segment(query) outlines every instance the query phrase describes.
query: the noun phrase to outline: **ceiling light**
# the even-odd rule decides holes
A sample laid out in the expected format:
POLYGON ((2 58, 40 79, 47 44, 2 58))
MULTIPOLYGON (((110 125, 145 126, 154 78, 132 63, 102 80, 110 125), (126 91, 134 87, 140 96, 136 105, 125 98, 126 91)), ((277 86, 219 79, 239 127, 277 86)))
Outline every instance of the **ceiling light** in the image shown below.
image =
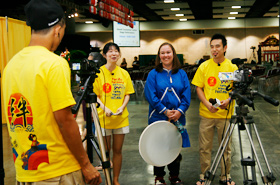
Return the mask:
POLYGON ((171 11, 179 11, 181 9, 179 8, 171 8, 171 11))
POLYGON ((230 14, 238 14, 238 12, 230 12, 230 14))
POLYGON ((228 19, 236 19, 236 17, 228 17, 228 19))
POLYGON ((164 3, 174 3, 174 0, 164 0, 164 3))
POLYGON ((233 9, 240 9, 242 7, 240 6, 232 6, 233 9))
POLYGON ((187 19, 179 19, 179 21, 187 21, 187 19))
POLYGON ((175 14, 175 16, 184 16, 184 14, 175 14))
POLYGON ((92 21, 85 21, 86 24, 92 24, 94 22, 92 21))

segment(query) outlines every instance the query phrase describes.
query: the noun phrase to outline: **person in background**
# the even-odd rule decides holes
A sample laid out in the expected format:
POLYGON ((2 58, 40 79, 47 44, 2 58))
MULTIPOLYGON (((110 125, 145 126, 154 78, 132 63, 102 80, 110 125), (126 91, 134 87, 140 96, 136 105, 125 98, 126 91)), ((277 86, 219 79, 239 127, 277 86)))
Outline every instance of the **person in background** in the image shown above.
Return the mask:
MULTIPOLYGON (((225 54, 227 49, 227 41, 224 35, 220 34, 216 34, 212 36, 210 43, 212 58, 202 63, 199 67, 191 83, 196 86, 196 92, 201 102, 200 103, 199 113, 201 118, 199 129, 199 148, 201 172, 199 181, 195 184, 199 185, 203 185, 205 181, 204 177, 206 172, 210 169, 211 163, 211 155, 215 128, 217 129, 219 145, 223 137, 224 130, 228 127, 230 119, 233 113, 233 109, 234 105, 229 106, 231 102, 231 98, 229 96, 229 92, 225 88, 233 82, 227 81, 221 82, 218 76, 220 72, 233 72, 238 69, 230 60, 225 58, 225 54), (216 98, 221 101, 221 105, 216 109, 209 101, 210 98, 214 99, 216 98)), ((232 180, 230 175, 231 161, 231 143, 229 142, 221 161, 221 168, 220 183, 226 185, 235 184, 232 180)))
POLYGON ((123 58, 123 60, 120 66, 122 68, 126 70, 127 70, 127 63, 125 58, 123 58))
POLYGON ((140 68, 140 63, 138 59, 137 60, 137 56, 135 56, 134 59, 133 64, 132 62, 133 70, 139 70, 140 68))
POLYGON ((98 68, 105 64, 106 64, 106 59, 104 58, 100 52, 90 52, 88 58, 89 62, 94 62, 98 68))
MULTIPOLYGON (((180 63, 175 50, 173 46, 169 43, 163 43, 159 48, 158 53, 156 59, 156 68, 151 71, 148 76, 146 82, 145 88, 144 90, 146 99, 149 103, 149 117, 148 124, 151 124, 156 121, 163 120, 168 120, 172 122, 178 121, 184 126, 186 122, 185 113, 189 107, 191 98, 191 94, 190 85, 187 75, 180 67, 180 63)), ((182 159, 182 155, 180 154, 172 163, 167 166, 169 170, 169 179, 172 185, 179 184, 183 183, 179 177, 180 166, 180 162, 182 159)), ((164 167, 154 167, 155 184, 166 184, 164 178, 165 174, 164 167)), ((190 146, 189 142, 187 146, 190 146)), ((188 134, 187 137, 188 140, 188 134)))
POLYGON ((155 58, 152 58, 149 62, 149 66, 152 67, 156 66, 155 65, 155 58))
POLYGON ((13 148, 14 159, 16 171, 17 185, 35 185, 50 184, 65 185, 76 184, 85 185, 85 183, 93 185, 99 185, 102 181, 100 174, 92 165, 83 147, 77 123, 74 118, 71 112, 71 106, 76 103, 72 95, 70 84, 70 69, 66 60, 53 53, 57 48, 63 38, 65 30, 65 23, 64 12, 60 5, 54 0, 31 0, 25 7, 27 19, 27 25, 31 26, 32 31, 29 46, 24 48, 12 58, 5 68, 2 78, 5 115, 8 121, 8 129, 13 148))
POLYGON ((95 80, 93 87, 94 87, 93 91, 97 96, 97 100, 100 105, 98 112, 102 133, 104 137, 104 141, 106 149, 110 153, 111 148, 113 149, 113 185, 119 185, 119 177, 121 169, 122 163, 122 148, 125 136, 125 134, 129 134, 129 122, 128 117, 127 104, 130 98, 130 94, 134 93, 134 90, 130 76, 127 71, 116 65, 121 56, 119 47, 116 43, 109 42, 104 46, 103 51, 103 55, 106 59, 107 63, 100 68, 100 73, 96 74, 99 76, 95 80), (111 139, 113 141, 111 146, 111 139))

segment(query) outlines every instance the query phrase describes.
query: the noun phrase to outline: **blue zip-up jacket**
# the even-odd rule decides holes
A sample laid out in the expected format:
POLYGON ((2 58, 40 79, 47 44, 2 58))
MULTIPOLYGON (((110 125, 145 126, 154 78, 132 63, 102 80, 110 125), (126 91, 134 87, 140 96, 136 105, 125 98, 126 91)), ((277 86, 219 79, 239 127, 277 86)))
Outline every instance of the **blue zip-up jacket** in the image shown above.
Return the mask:
POLYGON ((171 70, 163 69, 163 72, 157 72, 154 68, 149 74, 147 78, 144 90, 146 99, 149 103, 149 116, 148 125, 156 121, 163 120, 168 120, 168 117, 163 113, 167 109, 172 110, 172 109, 180 111, 183 115, 179 118, 179 122, 184 126, 186 122, 185 117, 185 113, 189 107, 191 98, 191 94, 190 85, 186 72, 181 69, 179 69, 177 73, 173 74, 172 75, 171 70))

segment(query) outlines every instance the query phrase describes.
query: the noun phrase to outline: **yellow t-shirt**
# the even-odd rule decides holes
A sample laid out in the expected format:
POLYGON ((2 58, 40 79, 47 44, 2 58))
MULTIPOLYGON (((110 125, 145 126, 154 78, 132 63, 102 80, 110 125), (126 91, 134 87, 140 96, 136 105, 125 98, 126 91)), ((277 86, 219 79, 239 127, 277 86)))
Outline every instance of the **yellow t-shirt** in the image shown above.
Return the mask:
MULTIPOLYGON (((131 94, 135 92, 132 83, 130 76, 127 71, 123 69, 118 66, 111 72, 103 65, 100 69, 100 73, 96 74, 99 76, 95 80, 93 85, 94 89, 93 88, 94 93, 98 96, 105 106, 109 108, 113 113, 116 113, 117 109, 122 106, 125 95, 131 94)), ((126 107, 121 115, 111 116, 112 117, 107 117, 102 109, 98 107, 98 113, 101 127, 107 129, 115 129, 125 127, 129 125, 128 116, 129 114, 126 107)))
MULTIPOLYGON (((232 64, 230 60, 226 59, 219 66, 212 60, 214 59, 209 59, 200 65, 196 72, 196 73, 192 81, 192 84, 199 87, 203 88, 206 99, 208 100, 211 98, 215 99, 216 98, 220 100, 220 101, 225 100, 229 98, 229 91, 226 90, 226 87, 232 83, 232 81, 222 81, 218 78, 219 72, 232 72, 238 69, 236 65, 232 64)), ((221 118, 225 119, 227 114, 227 110, 223 109, 219 109, 217 113, 211 113, 203 103, 201 101, 199 111, 201 116, 208 118, 221 118)), ((228 114, 228 118, 230 118, 233 112, 233 105, 231 105, 231 109, 232 111, 228 114)))
POLYGON ((68 148, 60 132, 56 121, 53 112, 75 104, 71 91, 70 84, 70 69, 66 60, 58 56, 41 46, 29 46, 22 50, 13 57, 4 70, 2 82, 3 84, 4 109, 11 141, 16 171, 16 179, 21 182, 34 182, 52 178, 66 174, 80 169, 80 166, 68 148))

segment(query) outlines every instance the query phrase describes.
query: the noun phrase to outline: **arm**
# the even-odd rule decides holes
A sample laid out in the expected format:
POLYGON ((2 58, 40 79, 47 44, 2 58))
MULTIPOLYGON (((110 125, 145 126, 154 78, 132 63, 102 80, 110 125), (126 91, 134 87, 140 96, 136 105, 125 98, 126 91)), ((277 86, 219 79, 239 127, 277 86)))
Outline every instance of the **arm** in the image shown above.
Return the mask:
POLYGON ((228 105, 229 104, 231 99, 229 97, 228 99, 224 100, 221 101, 221 105, 218 107, 222 109, 226 109, 228 105))
POLYGON ((54 116, 56 120, 63 138, 67 145, 69 149, 76 159, 80 165, 81 167, 82 172, 84 176, 86 183, 93 184, 99 184, 102 182, 100 174, 92 165, 90 162, 86 152, 85 151, 82 144, 81 137, 79 131, 78 126, 71 112, 71 107, 67 107, 65 108, 54 112, 54 116))
POLYGON ((103 109, 107 117, 110 117, 112 115, 112 111, 103 104, 99 97, 97 97, 97 101, 99 104, 101 109, 103 109))
POLYGON ((183 86, 183 89, 181 90, 180 97, 181 102, 178 108, 177 109, 172 111, 173 113, 173 115, 169 116, 169 119, 176 121, 182 116, 180 115, 184 115, 188 108, 189 108, 191 99, 191 94, 190 85, 187 74, 183 71, 182 71, 179 73, 183 76, 181 77, 182 81, 180 82, 183 86))
POLYGON ((212 106, 212 105, 205 97, 205 95, 202 88, 200 87, 196 87, 196 90, 198 97, 201 101, 207 108, 210 112, 214 113, 218 111, 218 109, 212 106))
POLYGON ((128 93, 126 96, 125 94, 124 100, 122 106, 117 109, 117 113, 120 113, 121 114, 127 105, 129 101, 130 97, 130 96, 128 93))
POLYGON ((145 94, 145 96, 150 105, 155 109, 156 109, 157 112, 162 113, 166 110, 165 104, 164 106, 162 103, 158 96, 157 98, 156 85, 156 78, 154 73, 156 72, 152 71, 151 71, 148 76, 146 82, 144 90, 145 94))
POLYGON ((190 105, 191 97, 191 89, 189 80, 187 75, 184 71, 183 74, 184 79, 182 83, 184 84, 184 88, 183 91, 180 96, 181 102, 178 108, 176 109, 179 111, 183 114, 185 114, 185 113, 188 109, 190 105))

